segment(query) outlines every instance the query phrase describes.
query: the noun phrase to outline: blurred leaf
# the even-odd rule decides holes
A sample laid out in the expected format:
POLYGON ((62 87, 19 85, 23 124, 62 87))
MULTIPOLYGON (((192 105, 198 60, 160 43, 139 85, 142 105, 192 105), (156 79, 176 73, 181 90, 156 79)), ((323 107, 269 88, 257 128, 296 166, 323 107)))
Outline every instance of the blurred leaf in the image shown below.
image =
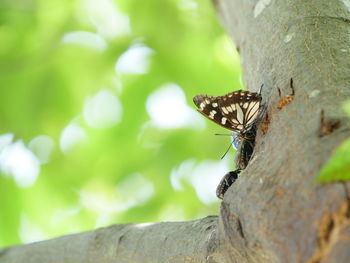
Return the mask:
POLYGON ((321 171, 319 175, 316 180, 323 183, 338 181, 345 181, 350 180, 350 138, 342 143, 335 151, 332 156, 328 161, 326 165, 322 167, 321 171))
POLYGON ((1 176, 0 172, 0 190, 1 196, 5 196, 7 198, 1 198, 0 221, 0 244, 15 244, 20 242, 19 231, 21 211, 22 207, 21 198, 21 193, 19 189, 14 185, 14 182, 7 177, 1 176))

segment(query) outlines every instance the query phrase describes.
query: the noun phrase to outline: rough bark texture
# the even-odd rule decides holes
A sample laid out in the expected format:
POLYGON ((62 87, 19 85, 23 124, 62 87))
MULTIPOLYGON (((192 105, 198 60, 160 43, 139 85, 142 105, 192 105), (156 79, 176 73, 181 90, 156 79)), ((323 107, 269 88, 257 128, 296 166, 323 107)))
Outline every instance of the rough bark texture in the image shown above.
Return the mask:
POLYGON ((0 263, 51 263, 55 262, 66 263, 102 263, 121 262, 125 263, 182 262, 205 262, 210 252, 208 248, 215 246, 217 224, 218 218, 215 216, 194 221, 186 222, 132 224, 122 225, 117 225, 89 232, 65 236, 51 240, 13 247, 0 251, 0 263))
POLYGON ((263 82, 263 99, 268 106, 268 121, 259 127, 254 153, 247 168, 227 192, 223 201, 219 218, 210 217, 195 221, 178 223, 162 223, 150 225, 121 225, 37 243, 0 250, 0 263, 25 262, 29 263, 52 262, 198 262, 225 263, 232 262, 287 263, 350 263, 350 208, 349 185, 344 183, 318 184, 314 182, 319 171, 339 144, 349 136, 349 122, 341 109, 341 102, 350 99, 350 1, 308 0, 282 1, 260 0, 216 0, 215 4, 226 27, 240 51, 246 81, 250 90, 256 91, 263 82), (294 80, 295 95, 282 99, 293 92, 289 87, 290 77, 294 80))
POLYGON ((341 102, 350 99, 350 37, 350 1, 309 0, 281 1, 259 0, 217 0, 215 3, 223 22, 240 51, 244 76, 250 89, 257 90, 263 82, 263 97, 268 105, 269 125, 264 125, 265 135, 260 128, 257 135, 255 152, 247 168, 242 175, 228 191, 222 205, 222 220, 225 227, 220 233, 228 235, 233 248, 238 250, 241 259, 234 258, 231 262, 305 262, 312 263, 339 262, 350 262, 349 205, 345 184, 337 183, 319 185, 314 182, 316 176, 334 150, 349 134, 349 122, 341 109, 341 102), (289 85, 290 77, 294 80, 295 95, 293 100, 281 109, 277 109, 280 100, 278 88, 280 88, 282 98, 292 93, 289 85), (231 227, 239 218, 242 234, 242 249, 237 249, 238 234, 229 235, 231 227), (323 109, 324 119, 321 124, 321 113, 323 109))

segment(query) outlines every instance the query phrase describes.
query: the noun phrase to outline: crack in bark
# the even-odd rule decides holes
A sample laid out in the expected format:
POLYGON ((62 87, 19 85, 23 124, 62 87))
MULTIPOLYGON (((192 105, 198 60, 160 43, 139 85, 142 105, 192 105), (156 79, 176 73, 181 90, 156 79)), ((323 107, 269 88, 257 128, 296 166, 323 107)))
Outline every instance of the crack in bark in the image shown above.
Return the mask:
POLYGON ((270 121, 270 119, 268 113, 266 113, 265 117, 261 123, 261 126, 260 124, 262 132, 264 135, 268 132, 270 121))
POLYGON ((217 232, 215 228, 210 234, 209 238, 207 242, 207 252, 205 258, 207 263, 216 263, 216 262, 213 257, 213 254, 217 251, 219 246, 218 247, 217 236, 217 232))
POLYGON ((346 215, 346 217, 350 219, 350 196, 348 188, 347 189, 347 184, 344 182, 342 182, 342 184, 344 188, 345 196, 347 201, 348 207, 346 215))
POLYGON ((340 17, 326 16, 309 16, 304 18, 310 18, 325 19, 336 20, 340 20, 341 22, 350 23, 350 19, 344 17, 340 17))
POLYGON ((234 239, 235 234, 239 233, 238 234, 245 244, 246 241, 241 220, 235 215, 230 214, 230 211, 226 204, 223 201, 222 206, 222 210, 221 212, 223 220, 225 231, 226 231, 231 242, 234 248, 235 246, 235 242, 237 242, 237 239, 234 239))
POLYGON ((325 119, 324 109, 321 109, 320 118, 320 124, 319 137, 327 136, 328 135, 334 132, 334 131, 340 127, 340 121, 338 120, 329 120, 325 119))
POLYGON ((318 230, 317 239, 317 246, 315 250, 313 256, 304 263, 321 263, 326 256, 328 255, 332 248, 338 241, 340 238, 341 231, 346 224, 347 226, 350 222, 350 197, 345 183, 342 183, 344 187, 345 196, 346 200, 340 207, 336 213, 330 214, 324 214, 320 221, 318 230))
MULTIPOLYGON (((290 87, 292 91, 292 93, 280 99, 279 103, 277 107, 278 110, 284 109, 283 108, 294 100, 295 91, 294 88, 293 84, 293 80, 291 77, 290 82, 290 87)), ((281 91, 278 87, 279 96, 281 97, 281 91)))
MULTIPOLYGON (((310 20, 322 20, 320 21, 329 20, 334 20, 350 24, 350 19, 343 17, 324 16, 303 16, 305 17, 301 17, 294 19, 288 23, 287 22, 286 26, 290 27, 301 23, 310 20)), ((317 23, 316 21, 315 23, 317 23)))
POLYGON ((115 251, 116 255, 117 255, 121 254, 119 253, 119 249, 122 250, 123 250, 122 245, 121 245, 125 237, 127 237, 127 233, 130 232, 130 228, 129 230, 127 226, 126 226, 121 229, 121 234, 118 238, 116 245, 115 251))
POLYGON ((244 236, 243 228, 241 222, 241 221, 238 217, 237 219, 237 230, 239 234, 240 234, 243 239, 245 239, 245 234, 244 236))

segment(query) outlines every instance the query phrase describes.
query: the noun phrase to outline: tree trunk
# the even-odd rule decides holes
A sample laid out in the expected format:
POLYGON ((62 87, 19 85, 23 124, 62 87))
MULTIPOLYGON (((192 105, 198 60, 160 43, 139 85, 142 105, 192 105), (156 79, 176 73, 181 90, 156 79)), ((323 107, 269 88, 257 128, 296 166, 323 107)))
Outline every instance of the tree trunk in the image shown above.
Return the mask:
POLYGON ((349 134, 349 122, 341 107, 341 102, 350 99, 350 69, 349 65, 350 55, 350 1, 309 0, 281 1, 259 0, 217 0, 216 5, 223 22, 240 51, 243 70, 249 88, 256 91, 264 83, 263 96, 268 106, 268 120, 257 134, 255 152, 247 168, 242 175, 229 190, 222 205, 222 219, 226 227, 224 231, 230 238, 232 247, 237 248, 237 234, 229 232, 232 225, 232 218, 239 219, 242 229, 242 248, 237 251, 243 259, 232 262, 253 262, 246 255, 253 257, 259 262, 306 262, 310 263, 327 262, 350 262, 350 212, 348 191, 346 183, 316 184, 315 179, 322 167, 335 149, 349 134), (294 82, 294 100, 278 109, 280 99, 278 87, 282 98, 292 93, 289 83, 292 77, 294 82), (325 114, 321 123, 321 111, 325 114))
POLYGON ((0 252, 0 263, 24 262, 28 263, 75 262, 199 262, 225 263, 231 262, 332 263, 350 263, 350 197, 347 183, 315 184, 315 178, 336 147, 349 136, 349 122, 342 110, 340 103, 350 98, 350 66, 350 2, 346 0, 339 1, 313 0, 278 1, 264 0, 216 0, 215 4, 224 23, 239 49, 246 82, 250 90, 257 91, 263 83, 262 97, 267 106, 267 117, 258 130, 254 152, 248 166, 234 184, 226 192, 219 217, 211 217, 189 222, 128 225, 121 225, 37 243, 9 248, 0 252), (294 96, 289 84, 292 77, 294 82, 294 96))

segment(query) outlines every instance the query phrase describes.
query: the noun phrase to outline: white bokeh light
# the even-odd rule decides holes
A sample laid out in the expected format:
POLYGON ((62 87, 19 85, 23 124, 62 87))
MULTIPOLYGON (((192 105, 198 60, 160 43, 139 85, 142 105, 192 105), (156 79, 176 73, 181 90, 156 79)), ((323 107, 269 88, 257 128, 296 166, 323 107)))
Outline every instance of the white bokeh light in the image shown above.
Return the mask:
POLYGON ((115 65, 115 72, 120 75, 127 74, 144 74, 148 72, 150 61, 150 56, 155 52, 148 47, 140 44, 136 44, 132 46, 120 56, 115 65))
POLYGON ((179 7, 184 10, 198 11, 198 6, 199 6, 198 2, 197 2, 193 0, 181 0, 177 3, 179 3, 179 7))
POLYGON ((100 36, 94 33, 89 32, 85 31, 73 31, 75 32, 70 32, 65 34, 62 38, 61 42, 64 44, 74 44, 84 46, 99 51, 103 51, 107 48, 107 44, 105 40, 100 36))
POLYGON ((147 202, 154 194, 154 187, 152 183, 139 173, 136 173, 129 176, 118 184, 113 194, 99 191, 98 188, 94 189, 83 189, 79 191, 81 206, 99 214, 95 227, 100 227, 110 223, 116 213, 128 210, 132 207, 141 205, 147 202))
POLYGON ((182 89, 176 84, 172 83, 169 83, 164 85, 149 96, 147 100, 146 105, 147 111, 150 116, 152 121, 158 128, 167 129, 179 128, 184 127, 196 129, 204 129, 205 125, 204 119, 193 109, 187 105, 185 95, 182 89))
POLYGON ((28 217, 23 214, 21 216, 19 234, 20 238, 23 243, 30 243, 43 240, 48 238, 39 227, 40 226, 36 225, 30 221, 28 217))
POLYGON ((28 147, 37 157, 41 164, 44 164, 48 162, 54 146, 54 140, 49 136, 41 135, 34 138, 29 142, 28 147))
POLYGON ((5 147, 12 143, 14 136, 15 135, 8 133, 10 134, 6 134, 0 135, 0 151, 5 147))
POLYGON ((67 153, 76 146, 86 141, 88 137, 86 131, 73 121, 71 123, 64 128, 61 134, 60 139, 60 148, 62 152, 66 154, 67 153))
POLYGON ((106 89, 102 89, 96 94, 92 97, 88 98, 85 102, 83 111, 83 115, 84 119, 89 126, 95 128, 108 128, 113 126, 120 122, 122 115, 122 107, 121 103, 115 94, 111 91, 106 89))
POLYGON ((22 141, 18 141, 4 147, 0 153, 0 169, 5 175, 12 176, 15 181, 17 186, 24 188, 32 186, 35 182, 40 172, 40 165, 39 161, 35 155, 29 150, 25 146, 22 141))
POLYGON ((89 18, 92 24, 96 27, 98 34, 106 38, 110 39, 125 35, 131 34, 131 29, 129 16, 120 12, 115 2, 111 0, 85 0, 83 3, 83 7, 86 11, 87 15, 89 18))
POLYGON ((147 180, 141 173, 136 173, 129 176, 124 180, 118 184, 116 191, 121 196, 129 197, 123 202, 125 209, 138 205, 140 205, 148 201, 154 194, 154 187, 151 181, 147 180))
POLYGON ((179 191, 184 190, 182 181, 189 177, 189 174, 191 174, 194 168, 196 163, 195 160, 191 159, 188 160, 186 160, 179 165, 179 167, 173 168, 170 174, 170 178, 171 184, 174 189, 174 190, 179 191))
POLYGON ((172 170, 170 176, 171 183, 174 189, 179 191, 183 189, 182 185, 184 180, 186 180, 190 182, 194 188, 199 199, 205 204, 210 204, 218 201, 216 194, 216 187, 219 183, 221 179, 230 169, 230 164, 233 161, 226 157, 226 160, 216 161, 208 160, 197 163, 193 160, 186 160, 181 164, 177 167, 172 170))
POLYGON ((72 206, 74 207, 69 207, 59 208, 54 211, 51 215, 51 219, 50 224, 53 228, 56 228, 60 226, 60 225, 67 224, 71 226, 69 227, 74 227, 74 225, 72 225, 68 222, 71 222, 72 218, 73 217, 79 214, 80 211, 81 213, 81 207, 79 206, 72 206))

